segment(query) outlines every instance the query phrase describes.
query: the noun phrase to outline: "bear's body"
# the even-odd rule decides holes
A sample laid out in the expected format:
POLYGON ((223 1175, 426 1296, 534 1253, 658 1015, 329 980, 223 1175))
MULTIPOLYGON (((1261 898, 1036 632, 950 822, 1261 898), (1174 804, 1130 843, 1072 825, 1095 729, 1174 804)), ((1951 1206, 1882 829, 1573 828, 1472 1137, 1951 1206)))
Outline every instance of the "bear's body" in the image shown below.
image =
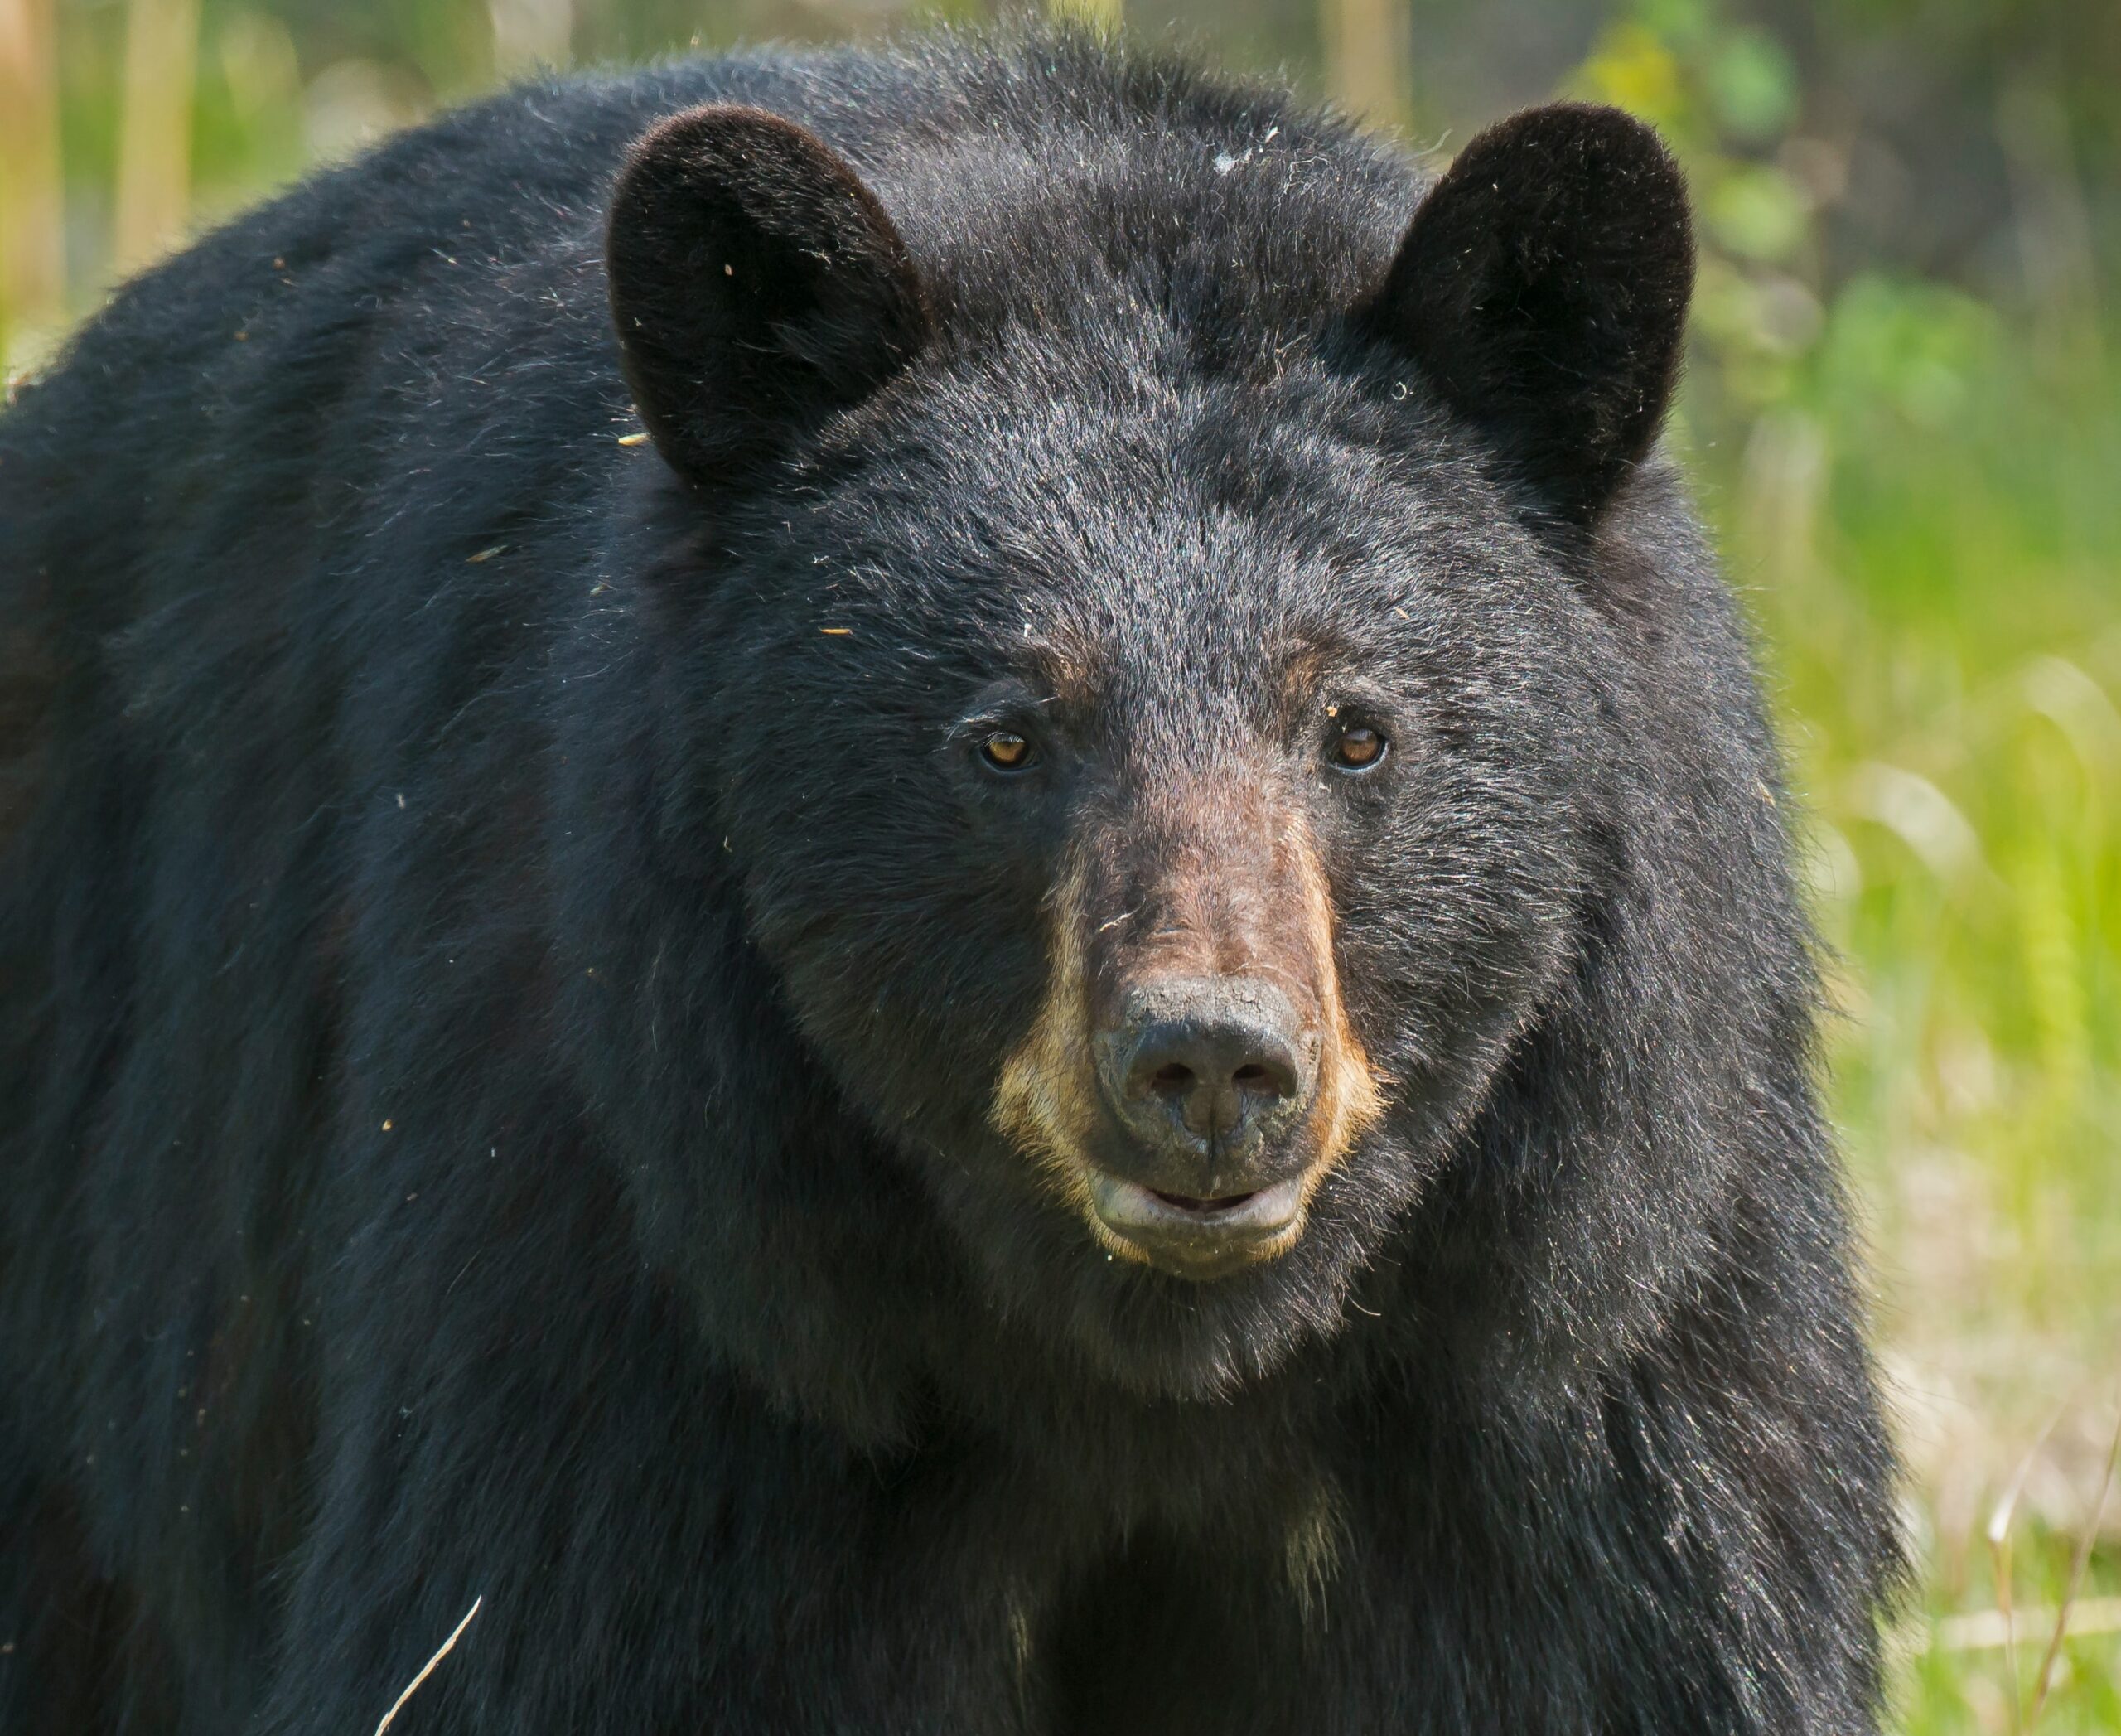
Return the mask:
POLYGON ((1652 438, 1684 302, 1684 220, 1653 146, 1589 110, 1496 147, 1590 162, 1582 178, 1475 175, 1394 262, 1427 182, 1413 166, 1288 103, 1062 40, 716 62, 511 92, 302 187, 129 286, 0 425, 0 1733, 366 1731, 474 1603, 480 1612, 392 1727, 426 1733, 1718 1732, 1872 1729, 1878 1608, 1895 1573, 1889 1483, 1833 1162, 1810 1093, 1814 984, 1772 796, 1778 775, 1733 612, 1652 438), (1139 963, 1141 948, 1285 949, 1309 1156, 1282 1240, 1185 1240, 1252 1190, 1211 1117, 1197 1187, 1114 1182, 1089 1044, 1139 963), (1551 240, 1504 262, 1538 293, 1457 294, 1495 199, 1551 240), (1497 304, 1590 347, 1551 399, 1497 304))

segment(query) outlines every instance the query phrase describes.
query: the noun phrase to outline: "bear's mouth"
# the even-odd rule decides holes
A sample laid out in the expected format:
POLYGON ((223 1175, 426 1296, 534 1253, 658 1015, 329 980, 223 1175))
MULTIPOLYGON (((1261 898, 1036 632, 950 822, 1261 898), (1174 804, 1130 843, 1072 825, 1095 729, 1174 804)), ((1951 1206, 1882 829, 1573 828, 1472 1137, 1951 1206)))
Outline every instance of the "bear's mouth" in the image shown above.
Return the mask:
POLYGON ((1201 1198, 1152 1188, 1148 1190, 1155 1197, 1179 1210, 1202 1216, 1209 1216, 1234 1210, 1257 1196, 1257 1190, 1210 1199, 1201 1198))
POLYGON ((1259 1188, 1224 1196, 1197 1197, 1155 1188, 1099 1168, 1089 1173, 1090 1198, 1100 1225, 1132 1256, 1172 1274, 1200 1281, 1220 1277, 1284 1251, 1301 1233, 1307 1202, 1304 1178, 1299 1175, 1259 1188))

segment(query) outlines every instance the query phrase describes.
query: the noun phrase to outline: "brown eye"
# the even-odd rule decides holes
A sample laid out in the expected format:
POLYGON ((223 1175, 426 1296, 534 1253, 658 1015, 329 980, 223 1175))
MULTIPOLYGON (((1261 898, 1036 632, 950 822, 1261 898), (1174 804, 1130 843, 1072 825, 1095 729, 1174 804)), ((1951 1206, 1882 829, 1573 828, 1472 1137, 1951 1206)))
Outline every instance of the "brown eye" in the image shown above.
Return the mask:
POLYGON ((1371 768, 1381 761, 1386 752, 1386 739, 1379 731, 1366 726, 1351 725, 1341 729, 1332 747, 1332 757, 1337 766, 1348 771, 1362 771, 1371 768))
POLYGON ((989 767, 999 771, 1012 772, 1023 770, 1032 762, 1033 755, 1031 743, 1020 735, 1007 731, 997 731, 985 737, 979 743, 978 751, 980 757, 989 767))

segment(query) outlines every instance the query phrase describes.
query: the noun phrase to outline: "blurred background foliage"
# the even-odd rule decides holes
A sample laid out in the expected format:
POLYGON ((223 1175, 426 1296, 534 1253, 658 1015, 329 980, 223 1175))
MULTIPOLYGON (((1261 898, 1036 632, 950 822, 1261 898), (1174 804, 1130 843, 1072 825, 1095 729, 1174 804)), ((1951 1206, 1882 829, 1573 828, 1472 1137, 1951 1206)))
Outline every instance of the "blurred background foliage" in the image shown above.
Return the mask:
MULTIPOLYGON (((1439 157, 1497 114, 1560 92, 1619 103, 1664 127, 1690 172, 1705 244, 1689 375, 1675 432, 1755 618, 1806 808, 1796 817, 1819 917, 1833 948, 1834 1095, 1873 1242, 1882 1336, 1913 1473, 1907 1500, 1924 1584, 1899 1632, 1898 1714, 1908 1730, 2121 1731, 2121 1495, 2100 1507, 2121 1378, 2121 416, 2114 390, 2121 319, 2121 4, 2090 0, 1071 0, 1066 9, 1190 46, 1227 66, 1277 71, 1439 157), (2044 1659, 2055 1614, 2081 1569, 2066 1640, 2044 1659)), ((989 15, 988 0, 0 0, 0 355, 31 367, 115 278, 294 175, 530 66, 626 60, 766 38, 819 41, 989 15)))

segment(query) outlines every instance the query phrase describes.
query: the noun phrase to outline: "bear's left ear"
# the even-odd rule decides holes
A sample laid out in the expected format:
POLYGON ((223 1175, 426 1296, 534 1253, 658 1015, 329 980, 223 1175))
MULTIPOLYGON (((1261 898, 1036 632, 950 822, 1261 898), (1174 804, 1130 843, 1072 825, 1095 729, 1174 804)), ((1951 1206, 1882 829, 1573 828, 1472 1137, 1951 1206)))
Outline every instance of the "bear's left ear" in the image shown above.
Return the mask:
POLYGON ((1650 128, 1612 108, 1564 103, 1523 112, 1477 134, 1419 206, 1382 286, 1358 312, 1361 324, 1413 358, 1446 399, 1515 462, 1552 508, 1578 524, 1591 520, 1654 442, 1675 381, 1695 260, 1685 188, 1679 168, 1650 128))
POLYGON ((876 390, 924 344, 930 327, 923 286, 909 253, 882 207, 848 161, 804 128, 763 110, 713 104, 664 120, 638 143, 617 178, 608 220, 606 254, 611 300, 626 378, 657 447, 679 472, 697 483, 725 486, 779 456, 794 439, 876 390))

